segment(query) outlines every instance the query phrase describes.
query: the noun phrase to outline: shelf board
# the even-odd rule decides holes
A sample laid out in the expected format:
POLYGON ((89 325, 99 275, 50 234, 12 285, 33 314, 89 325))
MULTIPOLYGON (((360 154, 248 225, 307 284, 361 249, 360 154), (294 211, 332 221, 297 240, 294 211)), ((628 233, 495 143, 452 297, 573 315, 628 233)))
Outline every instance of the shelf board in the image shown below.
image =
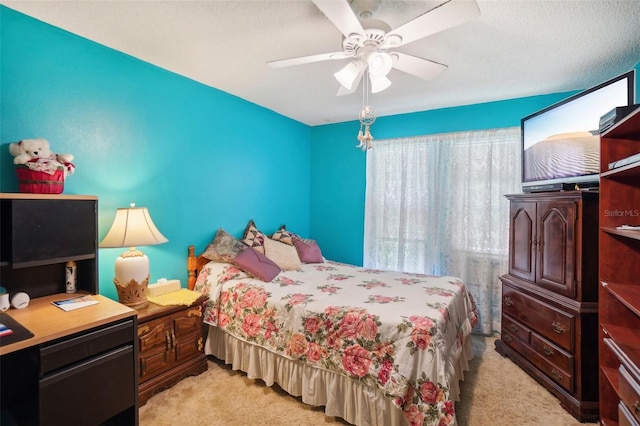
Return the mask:
POLYGON ((609 234, 621 236, 633 239, 640 240, 640 230, 618 229, 615 227, 601 227, 601 230, 609 234))
POLYGON ((638 161, 633 163, 620 167, 610 170, 602 171, 600 176, 603 178, 631 177, 640 175, 640 161, 638 161))
MULTIPOLYGON (((640 348, 629 346, 616 341, 612 338, 606 338, 602 340, 606 345, 610 347, 613 352, 618 358, 621 364, 634 375, 640 376, 640 348)), ((617 387, 615 391, 619 393, 617 387)))
POLYGON ((607 367, 602 366, 601 369, 607 379, 618 395, 619 395, 619 377, 618 370, 617 368, 613 368, 607 367))
POLYGON ((621 326, 603 323, 601 325, 603 330, 618 344, 636 348, 640 352, 640 330, 628 328, 628 327, 621 326))
POLYGON ((636 285, 623 284, 608 282, 610 283, 602 282, 602 286, 614 297, 637 315, 640 316, 640 286, 636 285))

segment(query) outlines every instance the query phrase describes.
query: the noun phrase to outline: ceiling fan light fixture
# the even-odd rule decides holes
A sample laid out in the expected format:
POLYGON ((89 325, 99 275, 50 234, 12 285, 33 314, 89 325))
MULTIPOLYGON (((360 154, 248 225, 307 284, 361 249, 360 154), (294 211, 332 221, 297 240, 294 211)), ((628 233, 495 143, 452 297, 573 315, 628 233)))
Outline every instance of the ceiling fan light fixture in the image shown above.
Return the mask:
POLYGON ((339 83, 347 90, 351 90, 355 81, 357 81, 358 76, 362 73, 363 69, 363 64, 358 60, 352 61, 344 67, 339 71, 333 74, 334 76, 339 83))
POLYGON ((384 52, 374 52, 369 54, 367 58, 367 63, 369 67, 369 73, 371 77, 385 77, 390 71, 393 65, 393 61, 391 57, 388 53, 384 52))
POLYGON ((371 73, 369 76, 371 83, 371 92, 376 93, 380 92, 386 89, 391 86, 392 82, 384 75, 379 76, 375 76, 371 73))
POLYGON ((387 47, 393 47, 398 46, 402 44, 402 38, 400 35, 396 34, 389 34, 385 37, 384 41, 384 45, 387 47))

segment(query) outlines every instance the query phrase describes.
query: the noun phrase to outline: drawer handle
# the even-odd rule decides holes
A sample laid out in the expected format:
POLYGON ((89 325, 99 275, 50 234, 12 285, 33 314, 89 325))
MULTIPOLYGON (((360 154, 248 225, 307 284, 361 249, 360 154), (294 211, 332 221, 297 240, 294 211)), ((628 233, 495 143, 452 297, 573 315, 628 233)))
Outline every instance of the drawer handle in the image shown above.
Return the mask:
POLYGON ((550 347, 546 345, 543 347, 543 351, 547 356, 551 356, 554 355, 554 350, 550 347))
POLYGON ((640 416, 640 402, 636 401, 635 401, 633 405, 635 415, 638 416, 640 416))
POLYGON ((552 324, 552 329, 555 333, 559 334, 563 334, 565 331, 565 327, 561 324, 555 321, 552 324))
POLYGON ((508 306, 512 306, 514 303, 513 298, 512 300, 509 296, 505 296, 507 297, 504 297, 504 304, 508 306))
POLYGON ((138 328, 138 332, 137 333, 139 337, 149 332, 149 327, 147 326, 143 326, 138 328))
POLYGON ((201 307, 197 307, 199 308, 189 310, 187 313, 187 317, 195 316, 196 317, 201 317, 202 315, 201 311, 201 307))
POLYGON ((552 369, 551 374, 552 372, 552 376, 558 381, 560 381, 564 378, 563 377, 558 370, 554 369, 552 369))
POLYGON ((203 339, 201 336, 198 340, 197 345, 198 351, 201 352, 203 351, 203 339))
POLYGON ((504 339, 507 343, 509 343, 513 341, 512 337, 508 334, 505 334, 504 339))
POLYGON ((517 333, 519 330, 519 329, 518 325, 517 325, 513 323, 512 322, 509 326, 513 332, 517 333))
POLYGON ((165 335, 166 339, 166 351, 169 352, 171 351, 171 347, 172 341, 171 336, 169 331, 166 331, 165 335))

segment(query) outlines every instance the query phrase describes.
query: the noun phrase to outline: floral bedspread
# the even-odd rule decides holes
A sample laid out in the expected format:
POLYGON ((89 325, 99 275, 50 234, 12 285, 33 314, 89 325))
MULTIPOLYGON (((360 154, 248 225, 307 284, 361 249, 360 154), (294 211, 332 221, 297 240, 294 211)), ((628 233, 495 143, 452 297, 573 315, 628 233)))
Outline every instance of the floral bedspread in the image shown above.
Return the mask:
POLYGON ((204 318, 205 323, 219 327, 239 339, 257 344, 285 357, 346 375, 384 392, 402 410, 409 425, 448 425, 455 419, 454 402, 450 396, 450 385, 464 341, 477 321, 477 314, 472 297, 458 278, 373 270, 332 262, 316 264, 303 264, 300 271, 283 271, 270 283, 251 278, 231 264, 211 262, 204 267, 198 277, 195 289, 209 295, 204 318))

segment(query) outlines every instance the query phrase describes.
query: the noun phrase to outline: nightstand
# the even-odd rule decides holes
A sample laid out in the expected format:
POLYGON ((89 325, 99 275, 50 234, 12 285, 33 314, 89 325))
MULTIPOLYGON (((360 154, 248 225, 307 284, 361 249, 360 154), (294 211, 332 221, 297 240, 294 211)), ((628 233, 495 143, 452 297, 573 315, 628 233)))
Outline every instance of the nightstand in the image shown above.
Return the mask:
POLYGON ((139 361, 138 392, 140 406, 146 404, 147 400, 157 392, 170 387, 188 375, 198 375, 208 369, 206 357, 203 351, 204 341, 203 331, 202 306, 204 296, 190 306, 162 306, 151 303, 146 307, 138 310, 138 338, 139 348, 138 357, 139 361))

